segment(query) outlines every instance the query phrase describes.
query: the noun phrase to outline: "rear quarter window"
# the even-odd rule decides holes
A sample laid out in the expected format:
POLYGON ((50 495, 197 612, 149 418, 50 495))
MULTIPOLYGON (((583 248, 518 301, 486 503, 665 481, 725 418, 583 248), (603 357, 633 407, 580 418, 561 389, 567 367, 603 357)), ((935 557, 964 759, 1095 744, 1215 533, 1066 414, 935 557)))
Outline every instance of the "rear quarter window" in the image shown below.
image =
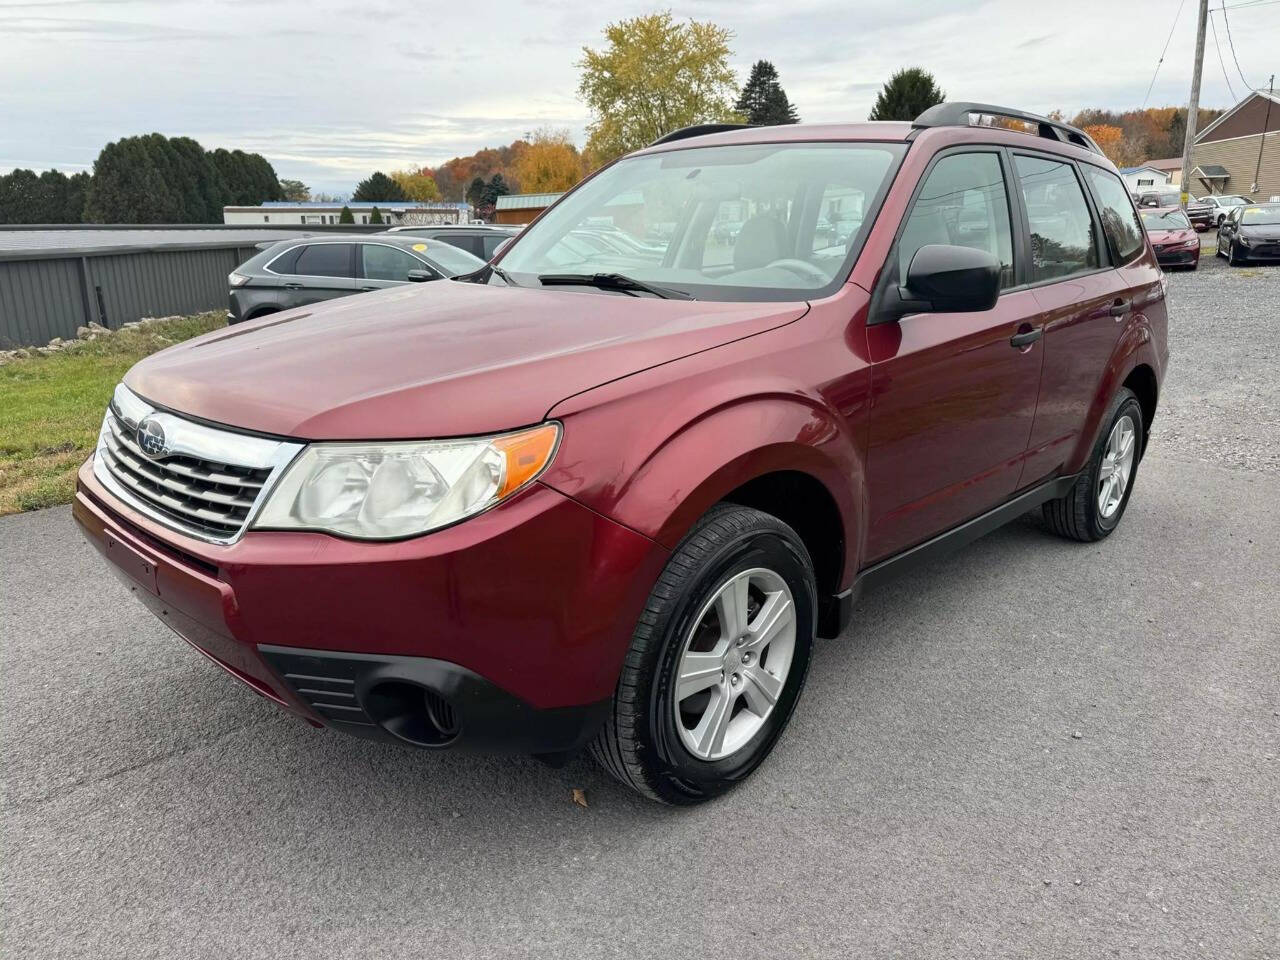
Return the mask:
POLYGON ((1139 222, 1128 193, 1120 179, 1110 172, 1085 164, 1081 164, 1096 200, 1104 232, 1117 258, 1117 263, 1126 263, 1141 253, 1144 247, 1142 226, 1139 222))

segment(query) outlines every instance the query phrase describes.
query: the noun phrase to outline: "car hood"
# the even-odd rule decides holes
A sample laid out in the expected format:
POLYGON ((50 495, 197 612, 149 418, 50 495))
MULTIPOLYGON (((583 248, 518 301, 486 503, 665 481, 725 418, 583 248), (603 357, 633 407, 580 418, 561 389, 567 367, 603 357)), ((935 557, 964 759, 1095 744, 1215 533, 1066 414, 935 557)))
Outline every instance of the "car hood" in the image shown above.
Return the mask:
POLYGON ((1163 244, 1189 241, 1198 237, 1194 230, 1187 228, 1179 228, 1170 230, 1161 230, 1155 229, 1148 231, 1150 239, 1153 244, 1163 244))
POLYGON ((517 288, 439 281, 344 298, 269 316, 195 338, 144 359, 125 375, 127 386, 153 404, 205 420, 268 434, 309 439, 389 439, 458 436, 502 431, 540 421, 560 400, 615 379, 793 321, 807 312, 806 302, 731 303, 664 300, 581 291, 517 288))
POLYGON ((1280 239, 1280 225, 1270 224, 1260 224, 1258 225, 1241 225, 1238 231, 1240 236, 1251 239, 1266 240, 1280 239))

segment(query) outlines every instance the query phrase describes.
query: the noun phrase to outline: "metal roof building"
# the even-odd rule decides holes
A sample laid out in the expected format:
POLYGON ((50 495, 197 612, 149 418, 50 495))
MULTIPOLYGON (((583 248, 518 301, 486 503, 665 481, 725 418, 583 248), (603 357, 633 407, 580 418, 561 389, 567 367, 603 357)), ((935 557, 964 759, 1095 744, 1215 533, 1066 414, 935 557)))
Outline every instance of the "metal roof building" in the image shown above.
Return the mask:
POLYGON ((526 224, 532 221, 535 217, 561 197, 563 193, 538 193, 536 194, 513 194, 497 197, 495 205, 495 222, 505 224, 526 224))
POLYGON ((372 232, 382 228, 361 226, 252 228, 215 225, 137 226, 76 225, 0 227, 0 349, 44 345, 55 337, 74 338, 78 328, 93 321, 113 329, 138 318, 225 309, 228 297, 227 274, 255 253, 258 242, 334 232, 372 232))

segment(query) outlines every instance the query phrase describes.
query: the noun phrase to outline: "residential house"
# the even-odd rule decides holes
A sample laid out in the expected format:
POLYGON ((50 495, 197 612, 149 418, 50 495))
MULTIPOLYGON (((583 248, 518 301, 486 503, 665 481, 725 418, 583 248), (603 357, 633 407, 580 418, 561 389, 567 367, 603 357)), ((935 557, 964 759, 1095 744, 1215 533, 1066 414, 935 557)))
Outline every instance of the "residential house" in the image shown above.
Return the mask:
POLYGON ((1232 194, 1246 196, 1259 201, 1280 200, 1280 94, 1268 91, 1254 91, 1200 132, 1193 145, 1190 191, 1197 194, 1232 194))

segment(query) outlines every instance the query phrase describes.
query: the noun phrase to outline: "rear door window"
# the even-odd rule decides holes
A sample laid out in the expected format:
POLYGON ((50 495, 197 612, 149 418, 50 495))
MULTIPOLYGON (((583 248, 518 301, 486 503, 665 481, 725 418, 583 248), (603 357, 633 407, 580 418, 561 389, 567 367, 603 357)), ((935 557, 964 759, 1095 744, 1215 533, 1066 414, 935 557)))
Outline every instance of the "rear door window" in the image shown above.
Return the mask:
POLYGON ((1018 154, 1015 161, 1031 237, 1031 283, 1065 278, 1098 269, 1099 259, 1091 214, 1079 182, 1071 164, 1018 154))
POLYGON ((1128 263, 1144 249, 1143 233, 1128 193, 1120 179, 1110 172, 1088 165, 1082 165, 1097 202, 1104 232, 1116 255, 1118 264, 1128 263))
POLYGON ((349 278, 353 278, 353 245, 348 243, 324 243, 310 245, 303 248, 293 273, 302 276, 349 278))
POLYGON ((911 260, 922 246, 933 244, 966 246, 990 253, 1001 264, 1001 288, 1008 288, 1014 283, 1010 212, 1006 187, 998 154, 991 152, 947 154, 934 165, 915 200, 899 240, 900 282, 904 283, 911 260))

